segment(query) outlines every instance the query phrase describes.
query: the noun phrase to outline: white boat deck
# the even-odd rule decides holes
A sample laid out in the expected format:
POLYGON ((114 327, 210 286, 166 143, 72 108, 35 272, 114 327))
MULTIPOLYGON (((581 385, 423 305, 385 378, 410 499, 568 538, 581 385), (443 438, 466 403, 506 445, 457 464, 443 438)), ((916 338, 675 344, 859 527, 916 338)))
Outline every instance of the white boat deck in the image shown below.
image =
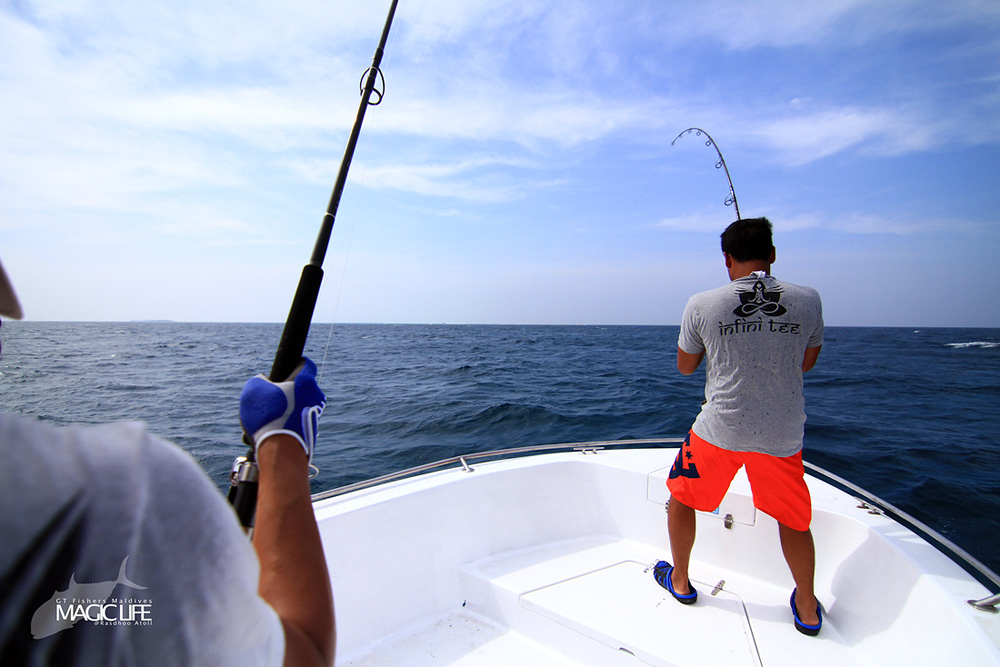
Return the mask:
POLYGON ((826 613, 820 637, 805 637, 793 628, 789 603, 792 583, 781 555, 774 521, 753 509, 745 477, 739 475, 718 514, 700 514, 691 578, 700 595, 696 605, 682 606, 652 580, 651 564, 670 555, 665 523, 666 477, 674 453, 660 449, 548 455, 477 465, 475 472, 445 471, 316 503, 327 552, 338 617, 338 665, 516 665, 767 665, 1000 664, 1000 618, 965 605, 966 600, 989 592, 929 545, 887 518, 856 509, 854 500, 820 481, 811 480, 818 561, 817 592, 826 613), (725 514, 734 516, 730 529, 724 526, 725 514))

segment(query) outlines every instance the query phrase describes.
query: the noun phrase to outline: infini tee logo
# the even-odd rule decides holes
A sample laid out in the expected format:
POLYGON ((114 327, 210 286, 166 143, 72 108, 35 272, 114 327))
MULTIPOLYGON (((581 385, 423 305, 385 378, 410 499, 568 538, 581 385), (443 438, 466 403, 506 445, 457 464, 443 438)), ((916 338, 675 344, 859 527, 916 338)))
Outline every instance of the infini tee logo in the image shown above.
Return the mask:
POLYGON ((72 573, 66 591, 56 591, 51 599, 41 605, 34 614, 31 621, 31 631, 34 639, 40 639, 70 628, 80 621, 87 621, 105 625, 150 625, 152 620, 150 600, 130 600, 107 602, 118 584, 145 591, 146 587, 131 581, 125 575, 127 556, 122 563, 116 580, 91 583, 77 583, 72 573))
POLYGON ((749 317, 755 313, 760 312, 771 317, 781 316, 787 312, 786 308, 778 303, 781 295, 781 288, 768 291, 762 281, 758 280, 750 289, 744 289, 737 292, 741 303, 733 312, 738 317, 749 317))

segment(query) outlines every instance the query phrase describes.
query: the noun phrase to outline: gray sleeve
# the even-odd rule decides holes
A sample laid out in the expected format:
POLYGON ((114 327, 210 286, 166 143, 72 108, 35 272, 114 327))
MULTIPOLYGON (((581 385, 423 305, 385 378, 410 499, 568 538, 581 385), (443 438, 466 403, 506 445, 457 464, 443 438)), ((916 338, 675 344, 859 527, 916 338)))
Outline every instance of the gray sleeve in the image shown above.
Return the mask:
POLYGON ((824 339, 825 326, 823 320, 821 299, 817 291, 813 290, 815 295, 817 314, 817 323, 815 328, 811 334, 807 344, 808 349, 822 346, 824 339))
POLYGON ((688 302, 683 313, 678 341, 678 347, 685 352, 691 354, 698 354, 705 351, 705 345, 699 330, 698 323, 700 318, 697 314, 697 307, 694 296, 688 302))

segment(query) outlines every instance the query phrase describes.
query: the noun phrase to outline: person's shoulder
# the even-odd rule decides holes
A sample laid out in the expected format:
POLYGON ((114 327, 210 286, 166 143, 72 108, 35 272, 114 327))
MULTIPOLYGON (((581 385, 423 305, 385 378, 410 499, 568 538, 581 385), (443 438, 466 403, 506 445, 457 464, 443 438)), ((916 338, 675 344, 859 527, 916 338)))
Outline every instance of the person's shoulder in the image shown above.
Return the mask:
POLYGON ((93 452, 102 457, 112 453, 124 459, 126 466, 142 469, 143 476, 147 475, 153 480, 167 476, 174 476, 175 482, 183 477, 196 485, 208 480, 205 470, 190 454, 179 446, 152 433, 145 422, 137 421, 118 421, 90 427, 88 437, 93 452))
POLYGON ((141 439, 149 432, 144 422, 136 421, 121 421, 98 424, 71 424, 61 425, 43 421, 35 417, 11 414, 0 414, 0 426, 4 431, 30 434, 67 440, 82 439, 94 439, 133 440, 141 439))
POLYGON ((689 299, 689 303, 695 303, 695 304, 713 301, 721 297, 725 297, 730 295, 735 291, 736 286, 732 281, 719 286, 693 294, 689 299))
POLYGON ((785 280, 777 279, 775 280, 784 292, 797 292, 802 295, 809 297, 820 298, 819 292, 815 288, 808 286, 790 282, 785 280))
POLYGON ((4 414, 0 416, 0 438, 10 445, 5 454, 16 458, 46 461, 46 466, 59 464, 98 475, 101 470, 113 469, 123 470, 133 467, 145 467, 151 464, 169 465, 173 468, 200 467, 188 454, 175 445, 153 435, 143 421, 121 421, 90 425, 86 424, 56 425, 30 417, 4 414))

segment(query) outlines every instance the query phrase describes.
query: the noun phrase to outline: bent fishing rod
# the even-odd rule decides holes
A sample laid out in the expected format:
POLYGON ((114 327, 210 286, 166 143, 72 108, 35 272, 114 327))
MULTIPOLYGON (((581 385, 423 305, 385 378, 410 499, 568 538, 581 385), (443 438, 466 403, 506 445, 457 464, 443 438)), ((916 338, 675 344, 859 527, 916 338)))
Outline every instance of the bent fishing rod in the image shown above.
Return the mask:
POLYGON ((695 127, 691 127, 677 135, 671 143, 672 147, 681 137, 694 132, 700 137, 704 134, 706 138, 705 145, 714 148, 717 154, 719 159, 715 166, 718 169, 722 168, 725 172, 729 187, 729 195, 724 202, 725 206, 733 205, 735 209, 737 220, 741 219, 735 192, 728 168, 720 150, 714 140, 705 130, 695 127))
MULTIPOLYGON (((272 382, 281 382, 289 378, 299 363, 303 354, 323 276, 323 263, 367 107, 379 105, 384 93, 384 79, 379 69, 398 0, 392 0, 391 5, 372 64, 362 77, 361 101, 326 212, 309 262, 303 269, 299 281, 273 362, 269 377, 272 382), (382 80, 382 90, 376 89, 376 82, 382 80), (377 98, 372 101, 373 93, 377 98)), ((258 474, 252 443, 246 442, 251 445, 247 454, 236 459, 230 474, 230 488, 228 496, 245 530, 252 532, 257 502, 258 474)))

